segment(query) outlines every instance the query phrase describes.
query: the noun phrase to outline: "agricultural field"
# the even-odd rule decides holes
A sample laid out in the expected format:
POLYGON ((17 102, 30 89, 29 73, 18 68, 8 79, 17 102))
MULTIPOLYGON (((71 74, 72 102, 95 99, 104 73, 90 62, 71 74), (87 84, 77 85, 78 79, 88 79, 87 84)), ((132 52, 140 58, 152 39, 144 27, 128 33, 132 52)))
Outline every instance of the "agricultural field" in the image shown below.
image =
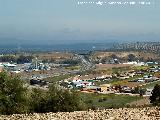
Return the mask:
POLYGON ((81 96, 82 98, 89 107, 90 108, 95 109, 100 108, 98 109, 113 108, 117 108, 124 107, 128 104, 134 101, 136 101, 142 99, 140 96, 136 96, 122 95, 110 94, 106 94, 90 93, 81 93, 81 96))

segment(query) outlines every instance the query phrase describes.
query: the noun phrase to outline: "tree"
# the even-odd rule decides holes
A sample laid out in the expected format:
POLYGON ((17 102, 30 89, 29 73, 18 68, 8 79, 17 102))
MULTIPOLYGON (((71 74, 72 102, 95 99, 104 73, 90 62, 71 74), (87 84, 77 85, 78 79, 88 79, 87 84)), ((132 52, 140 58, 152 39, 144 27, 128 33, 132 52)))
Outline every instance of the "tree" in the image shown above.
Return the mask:
POLYGON ((55 86, 55 84, 54 84, 49 87, 49 91, 45 91, 38 89, 33 89, 31 94, 30 105, 31 106, 30 109, 31 112, 45 113, 46 112, 68 112, 75 111, 84 110, 85 107, 83 102, 80 97, 79 93, 75 91, 63 90, 55 86))
POLYGON ((12 55, 5 55, 0 57, 0 62, 16 62, 16 57, 12 55))
POLYGON ((154 105, 158 105, 159 107, 160 103, 160 85, 156 84, 152 92, 152 95, 150 97, 150 102, 154 105))
POLYGON ((140 89, 139 93, 142 98, 143 96, 144 94, 145 96, 146 90, 147 89, 140 89))
POLYGON ((128 57, 128 61, 135 61, 136 60, 136 56, 133 54, 129 54, 128 57))
POLYGON ((41 89, 38 89, 36 88, 31 90, 30 98, 29 101, 30 99, 29 104, 30 108, 30 112, 35 112, 40 113, 48 111, 47 110, 47 105, 46 107, 47 99, 47 92, 41 89))
POLYGON ((35 57, 31 56, 28 56, 20 55, 18 59, 17 58, 17 63, 20 64, 29 63, 33 61, 31 60, 35 57))
POLYGON ((113 59, 117 59, 118 58, 117 55, 113 54, 112 53, 109 57, 113 59))
POLYGON ((73 65, 79 65, 77 64, 82 63, 78 60, 68 59, 61 61, 60 64, 67 64, 75 66, 73 65))
POLYGON ((69 90, 63 89, 59 87, 55 86, 55 84, 51 84, 53 85, 49 86, 49 90, 37 89, 28 89, 25 87, 23 86, 25 85, 22 80, 18 77, 14 77, 10 75, 5 72, 1 72, 3 73, 0 73, 0 114, 17 114, 33 112, 39 112, 37 113, 46 112, 57 112, 61 111, 64 112, 68 112, 75 111, 84 110, 85 106, 78 92, 69 90))
POLYGON ((28 109, 27 102, 27 89, 23 86, 23 82, 18 78, 20 77, 13 77, 9 75, 5 72, 1 72, 3 73, 0 73, 0 114, 7 114, 22 113, 26 113, 28 109))
POLYGON ((56 112, 58 111, 67 112, 83 110, 84 108, 84 104, 80 97, 79 93, 75 91, 64 90, 57 87, 58 86, 52 85, 51 85, 49 89, 48 95, 47 99, 48 97, 47 109, 48 107, 49 112, 56 112))

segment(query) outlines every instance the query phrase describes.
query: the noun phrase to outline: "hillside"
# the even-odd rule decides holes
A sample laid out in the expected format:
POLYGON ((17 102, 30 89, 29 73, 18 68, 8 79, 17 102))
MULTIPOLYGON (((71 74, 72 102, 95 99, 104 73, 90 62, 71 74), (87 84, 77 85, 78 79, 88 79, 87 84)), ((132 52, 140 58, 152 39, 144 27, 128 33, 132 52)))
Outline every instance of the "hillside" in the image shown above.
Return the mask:
POLYGON ((106 59, 117 58, 121 60, 125 60, 124 61, 128 60, 128 55, 132 54, 133 55, 137 58, 135 59, 143 60, 141 61, 146 61, 151 59, 158 60, 160 59, 160 56, 157 54, 149 52, 138 52, 134 51, 126 52, 102 52, 96 51, 98 52, 93 53, 91 58, 92 58, 93 61, 96 61, 106 59))
POLYGON ((36 113, 32 114, 18 114, 7 116, 0 116, 0 120, 36 120, 132 120, 156 120, 160 119, 160 107, 150 107, 146 108, 129 108, 111 109, 102 110, 92 111, 93 110, 88 111, 84 111, 70 112, 72 113, 67 112, 49 113, 40 114, 36 113))

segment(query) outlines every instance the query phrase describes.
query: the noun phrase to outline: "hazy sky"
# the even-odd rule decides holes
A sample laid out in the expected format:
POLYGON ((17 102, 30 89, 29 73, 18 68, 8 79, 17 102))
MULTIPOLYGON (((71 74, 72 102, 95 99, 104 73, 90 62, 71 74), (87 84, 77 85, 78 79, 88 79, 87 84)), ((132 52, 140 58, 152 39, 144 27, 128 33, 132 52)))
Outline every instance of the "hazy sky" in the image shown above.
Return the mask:
POLYGON ((0 40, 7 42, 13 42, 17 41, 30 42, 40 41, 51 42, 51 41, 56 42, 73 42, 93 41, 97 42, 102 41, 113 40, 111 39, 118 40, 153 40, 160 41, 160 7, 159 0, 101 0, 102 2, 115 1, 136 1, 134 2, 143 1, 147 1, 151 2, 151 5, 122 5, 109 5, 103 4, 102 6, 94 4, 78 5, 78 1, 86 1, 84 2, 93 1, 99 1, 97 0, 0 0, 0 40))

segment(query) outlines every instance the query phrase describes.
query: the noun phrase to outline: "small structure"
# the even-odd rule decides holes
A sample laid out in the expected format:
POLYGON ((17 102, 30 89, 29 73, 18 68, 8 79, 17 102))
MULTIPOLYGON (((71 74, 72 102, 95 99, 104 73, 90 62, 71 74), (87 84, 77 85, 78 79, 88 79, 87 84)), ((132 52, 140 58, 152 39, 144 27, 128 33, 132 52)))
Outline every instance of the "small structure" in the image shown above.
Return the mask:
POLYGON ((6 68, 8 70, 14 70, 17 65, 9 63, 3 63, 4 68, 6 68))
POLYGON ((146 65, 148 66, 157 65, 159 63, 155 62, 154 62, 150 61, 152 62, 147 62, 146 65))
POLYGON ((101 92, 107 91, 110 91, 111 89, 111 85, 109 84, 102 84, 101 86, 100 84, 101 92))
POLYGON ((145 62, 139 62, 135 65, 138 66, 145 66, 145 62))
POLYGON ((145 94, 149 96, 153 95, 152 94, 153 89, 147 89, 145 94))
POLYGON ((146 81, 142 78, 138 78, 137 82, 144 83, 146 81))
POLYGON ((83 91, 94 92, 101 91, 101 88, 97 86, 87 86, 87 87, 82 89, 83 91))
POLYGON ((122 64, 132 65, 135 65, 139 63, 135 61, 131 61, 133 62, 127 62, 122 64))
POLYGON ((76 81, 78 82, 74 82, 72 83, 76 86, 75 87, 79 88, 83 88, 88 86, 92 86, 94 84, 92 82, 84 81, 76 81))

